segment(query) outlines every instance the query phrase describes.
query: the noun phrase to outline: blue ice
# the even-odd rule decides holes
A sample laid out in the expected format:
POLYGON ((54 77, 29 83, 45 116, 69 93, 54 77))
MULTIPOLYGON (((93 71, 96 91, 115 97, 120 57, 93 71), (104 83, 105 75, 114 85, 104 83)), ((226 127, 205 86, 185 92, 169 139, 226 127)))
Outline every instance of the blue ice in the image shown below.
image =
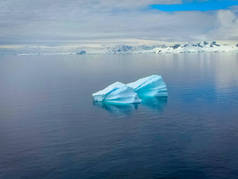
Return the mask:
POLYGON ((127 86, 132 88, 138 95, 140 98, 147 97, 167 97, 168 95, 167 87, 166 84, 163 79, 162 76, 158 75, 153 75, 143 78, 140 79, 134 82, 130 83, 127 84, 127 86))
POLYGON ((138 97, 137 93, 135 93, 133 89, 124 84, 120 82, 115 82, 104 89, 92 94, 94 101, 99 102, 104 102, 114 104, 127 104, 140 103, 141 101, 142 100, 138 97))
POLYGON ((113 104, 129 104, 138 103, 142 102, 143 98, 150 97, 167 97, 168 93, 166 84, 163 80, 163 78, 159 75, 152 75, 147 77, 138 80, 134 82, 126 84, 120 82, 116 82, 110 85, 104 89, 92 94, 94 101, 99 102, 105 102, 113 104))

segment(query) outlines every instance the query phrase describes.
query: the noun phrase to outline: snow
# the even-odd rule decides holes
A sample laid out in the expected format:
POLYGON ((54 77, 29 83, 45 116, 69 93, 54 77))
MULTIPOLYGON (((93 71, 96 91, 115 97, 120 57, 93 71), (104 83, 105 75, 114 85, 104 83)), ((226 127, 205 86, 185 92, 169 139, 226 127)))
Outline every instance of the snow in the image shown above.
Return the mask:
POLYGON ((134 82, 126 84, 130 87, 138 94, 138 96, 142 98, 147 97, 164 97, 168 96, 168 93, 166 84, 163 80, 163 78, 159 75, 153 75, 143 78, 140 79, 134 82))
POLYGON ((104 102, 114 104, 126 104, 139 103, 142 101, 134 91, 133 89, 124 84, 120 82, 115 82, 104 89, 92 94, 94 101, 99 102, 104 102))
POLYGON ((173 53, 173 54, 180 53, 195 53, 216 52, 230 52, 234 51, 238 52, 238 48, 234 46, 236 45, 230 44, 221 44, 214 41, 211 42, 203 41, 204 42, 188 43, 175 44, 171 46, 167 46, 159 47, 155 48, 154 51, 156 54, 160 54, 173 53))
POLYGON ((111 48, 110 47, 108 53, 116 54, 125 53, 129 53, 133 51, 133 47, 128 45, 121 45, 111 48))

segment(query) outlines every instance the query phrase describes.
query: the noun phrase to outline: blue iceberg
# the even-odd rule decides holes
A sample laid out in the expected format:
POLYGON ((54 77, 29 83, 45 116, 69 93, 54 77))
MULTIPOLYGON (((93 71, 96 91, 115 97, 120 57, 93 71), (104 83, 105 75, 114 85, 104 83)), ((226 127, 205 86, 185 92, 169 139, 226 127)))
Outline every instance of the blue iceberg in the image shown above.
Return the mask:
POLYGON ((167 87, 165 83, 160 75, 152 75, 147 77, 138 80, 134 82, 126 84, 124 84, 120 82, 116 82, 110 85, 104 89, 92 94, 93 98, 95 102, 104 102, 112 104, 130 104, 139 103, 146 100, 145 98, 156 97, 167 97, 168 95, 167 87))
POLYGON ((131 88, 137 93, 140 98, 149 97, 167 97, 168 95, 167 87, 165 82, 164 82, 162 77, 159 75, 153 75, 143 78, 140 79, 134 82, 130 83, 127 84, 127 86, 131 88))
POLYGON ((141 100, 138 96, 133 89, 126 85, 120 82, 115 82, 104 89, 92 94, 94 101, 99 102, 104 102, 114 104, 127 104, 140 103, 141 101, 141 100))

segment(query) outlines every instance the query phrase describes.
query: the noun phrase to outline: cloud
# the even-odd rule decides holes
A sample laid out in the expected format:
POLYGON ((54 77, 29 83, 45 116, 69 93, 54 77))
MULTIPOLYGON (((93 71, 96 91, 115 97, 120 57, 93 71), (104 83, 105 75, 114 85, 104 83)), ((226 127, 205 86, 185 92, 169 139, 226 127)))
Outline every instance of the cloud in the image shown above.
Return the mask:
MULTIPOLYGON (((215 28, 207 35, 213 37, 214 39, 229 40, 238 40, 238 17, 236 13, 231 10, 221 10, 217 12, 216 23, 215 28)), ((236 11, 235 9, 234 7, 234 11, 236 11)))
MULTIPOLYGON (((0 3, 0 37, 2 41, 11 42, 18 41, 22 42, 26 41, 69 40, 73 40, 103 38, 138 38, 164 40, 191 40, 203 38, 223 37, 222 33, 229 31, 229 27, 233 29, 232 32, 235 32, 237 22, 234 16, 227 14, 222 11, 216 12, 200 12, 196 11, 182 12, 176 12, 170 13, 152 10, 148 8, 150 4, 177 4, 182 3, 181 0, 91 0, 49 0, 2 0, 0 3), (231 22, 229 18, 233 19, 231 22)), ((224 38, 235 38, 234 35, 229 34, 224 38)), ((230 10, 232 14, 234 10, 230 10)), ((234 33, 236 37, 238 34, 234 33)))

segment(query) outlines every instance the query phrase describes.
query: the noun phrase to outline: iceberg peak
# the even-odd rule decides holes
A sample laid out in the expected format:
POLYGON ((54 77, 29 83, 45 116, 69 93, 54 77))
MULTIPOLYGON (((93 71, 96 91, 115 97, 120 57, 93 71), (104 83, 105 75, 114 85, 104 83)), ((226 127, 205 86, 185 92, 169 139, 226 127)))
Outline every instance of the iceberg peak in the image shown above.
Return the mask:
POLYGON ((92 94, 94 101, 99 102, 104 102, 118 104, 125 104, 140 103, 141 101, 142 100, 138 97, 137 93, 135 93, 133 89, 124 84, 120 82, 115 82, 104 89, 92 94))
POLYGON ((161 97, 168 96, 168 93, 166 84, 163 80, 162 76, 158 75, 153 75, 143 78, 140 79, 134 82, 126 84, 130 87, 137 93, 139 97, 161 97))

